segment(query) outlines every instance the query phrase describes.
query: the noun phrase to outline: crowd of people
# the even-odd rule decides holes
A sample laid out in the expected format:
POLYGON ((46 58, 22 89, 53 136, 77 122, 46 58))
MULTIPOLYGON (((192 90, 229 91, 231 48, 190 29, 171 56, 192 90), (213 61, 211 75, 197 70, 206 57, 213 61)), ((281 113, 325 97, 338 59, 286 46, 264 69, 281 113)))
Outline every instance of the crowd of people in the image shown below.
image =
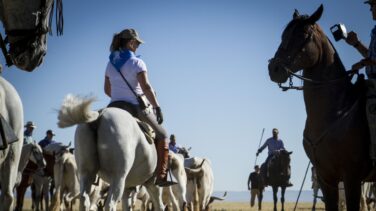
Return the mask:
MULTIPOLYGON (((33 132, 36 127, 37 127, 34 123, 33 121, 29 121, 25 124, 24 137, 23 144, 28 144, 32 142, 36 142, 36 141, 33 137, 33 132)), ((48 129, 46 132, 46 136, 41 140, 38 143, 41 147, 43 149, 50 144, 54 143, 58 143, 52 138, 56 135, 55 134, 51 129, 48 129)))

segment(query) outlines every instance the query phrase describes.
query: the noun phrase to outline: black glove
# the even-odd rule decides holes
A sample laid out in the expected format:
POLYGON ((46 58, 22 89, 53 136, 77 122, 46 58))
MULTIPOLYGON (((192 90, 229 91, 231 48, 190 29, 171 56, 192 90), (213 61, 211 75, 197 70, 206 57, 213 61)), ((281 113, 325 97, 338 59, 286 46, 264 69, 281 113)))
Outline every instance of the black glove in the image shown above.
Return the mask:
POLYGON ((163 115, 160 107, 157 107, 155 108, 156 112, 156 116, 158 124, 162 124, 163 120, 163 115))
POLYGON ((257 157, 259 155, 261 151, 259 149, 256 154, 257 157))

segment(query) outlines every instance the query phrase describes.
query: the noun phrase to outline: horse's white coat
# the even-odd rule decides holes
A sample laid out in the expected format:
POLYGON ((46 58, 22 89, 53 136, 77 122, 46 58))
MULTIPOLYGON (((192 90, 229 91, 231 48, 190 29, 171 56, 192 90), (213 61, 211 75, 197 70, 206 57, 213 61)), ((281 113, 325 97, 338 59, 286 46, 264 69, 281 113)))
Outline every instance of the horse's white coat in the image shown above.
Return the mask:
POLYGON ((115 210, 118 202, 123 198, 123 209, 129 209, 130 205, 129 194, 132 193, 128 189, 145 183, 153 201, 154 207, 162 211, 164 208, 161 198, 161 188, 158 188, 150 182, 146 183, 152 176, 156 167, 157 157, 155 146, 148 143, 134 118, 126 111, 116 108, 105 108, 98 119, 98 112, 90 111, 90 105, 94 100, 91 98, 83 98, 67 95, 59 112, 59 127, 66 127, 78 124, 75 135, 75 153, 80 181, 81 197, 80 210, 89 210, 90 204, 89 198, 91 186, 94 182, 97 174, 110 185, 108 196, 105 206, 105 210, 115 210), (87 123, 97 120, 97 129, 95 130, 87 123))

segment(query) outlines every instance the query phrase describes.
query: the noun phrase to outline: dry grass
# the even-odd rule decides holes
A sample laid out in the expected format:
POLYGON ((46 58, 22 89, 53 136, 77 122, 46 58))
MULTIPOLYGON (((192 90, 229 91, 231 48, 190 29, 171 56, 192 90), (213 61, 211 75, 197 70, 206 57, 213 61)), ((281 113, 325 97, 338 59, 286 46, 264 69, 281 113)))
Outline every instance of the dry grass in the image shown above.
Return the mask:
MULTIPOLYGON (((257 211, 257 202, 256 204, 252 209, 249 204, 250 203, 242 202, 216 202, 212 204, 211 209, 213 211, 257 211)), ((310 211, 312 207, 312 203, 299 203, 296 210, 299 211, 310 211)), ((262 205, 262 211, 273 211, 273 203, 269 202, 264 202, 262 205)), ((31 211, 31 203, 30 199, 25 199, 24 204, 23 210, 27 211, 31 211)), ((285 210, 287 211, 291 211, 295 208, 295 203, 289 202, 285 204, 285 210)), ((319 210, 324 210, 324 205, 321 201, 320 203, 317 203, 316 210, 321 211, 319 210)), ((278 210, 280 210, 280 203, 278 203, 278 210)), ((135 210, 139 210, 139 206, 137 206, 135 210)), ((121 209, 121 206, 118 206, 119 210, 121 209)))

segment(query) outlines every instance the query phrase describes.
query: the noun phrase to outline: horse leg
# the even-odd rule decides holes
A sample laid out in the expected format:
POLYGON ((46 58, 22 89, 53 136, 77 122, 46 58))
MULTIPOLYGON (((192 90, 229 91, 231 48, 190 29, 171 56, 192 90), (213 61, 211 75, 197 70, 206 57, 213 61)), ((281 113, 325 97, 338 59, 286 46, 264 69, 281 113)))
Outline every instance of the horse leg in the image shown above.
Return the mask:
POLYGON ((332 184, 328 184, 323 182, 319 179, 322 192, 324 197, 325 207, 326 211, 338 211, 338 183, 332 184))
POLYGON ((163 211, 164 209, 164 207, 162 199, 162 188, 158 187, 154 184, 148 184, 144 187, 146 187, 150 195, 154 209, 155 210, 159 211, 163 211))
POLYGON ((122 203, 122 210, 126 210, 131 211, 134 209, 135 200, 136 200, 135 194, 136 196, 135 190, 131 189, 125 189, 123 194, 122 203))
POLYGON ((278 199, 277 196, 278 190, 278 186, 272 186, 273 192, 273 197, 274 205, 274 209, 272 210, 277 211, 277 203, 278 199))
POLYGON ((112 182, 110 182, 110 187, 109 191, 105 205, 105 210, 108 211, 116 211, 117 202, 121 200, 124 192, 125 185, 125 181, 126 175, 124 174, 122 175, 114 175, 112 179, 112 182))
POLYGON ((358 211, 360 208, 360 203, 361 187, 361 183, 360 179, 358 180, 350 180, 352 181, 346 180, 344 183, 345 189, 346 203, 347 211, 358 211))
POLYGON ((78 210, 83 211, 89 211, 90 209, 91 202, 90 201, 90 196, 91 186, 95 181, 96 177, 96 173, 94 172, 80 172, 80 209, 78 210))
POLYGON ((281 208, 282 206, 281 210, 284 211, 284 206, 285 198, 285 194, 286 186, 282 186, 284 187, 281 187, 281 208))
POLYGON ((318 193, 318 189, 317 188, 313 188, 313 202, 312 211, 315 211, 316 209, 317 197, 318 193))
MULTIPOLYGON (((13 191, 17 177, 17 171, 18 169, 16 163, 8 158, 12 156, 8 156, 8 157, 4 162, 6 163, 3 163, 2 168, 0 172, 1 183, 0 184, 1 188, 0 203, 0 209, 1 211, 6 210, 12 210, 12 206, 14 202, 14 196, 13 191)), ((16 150, 14 149, 8 149, 11 150, 16 150)), ((13 153, 17 154, 16 152, 13 153)))
POLYGON ((23 178, 20 184, 16 189, 16 193, 17 197, 15 211, 21 211, 23 207, 24 196, 27 188, 27 185, 25 188, 25 182, 26 184, 24 177, 23 178))

